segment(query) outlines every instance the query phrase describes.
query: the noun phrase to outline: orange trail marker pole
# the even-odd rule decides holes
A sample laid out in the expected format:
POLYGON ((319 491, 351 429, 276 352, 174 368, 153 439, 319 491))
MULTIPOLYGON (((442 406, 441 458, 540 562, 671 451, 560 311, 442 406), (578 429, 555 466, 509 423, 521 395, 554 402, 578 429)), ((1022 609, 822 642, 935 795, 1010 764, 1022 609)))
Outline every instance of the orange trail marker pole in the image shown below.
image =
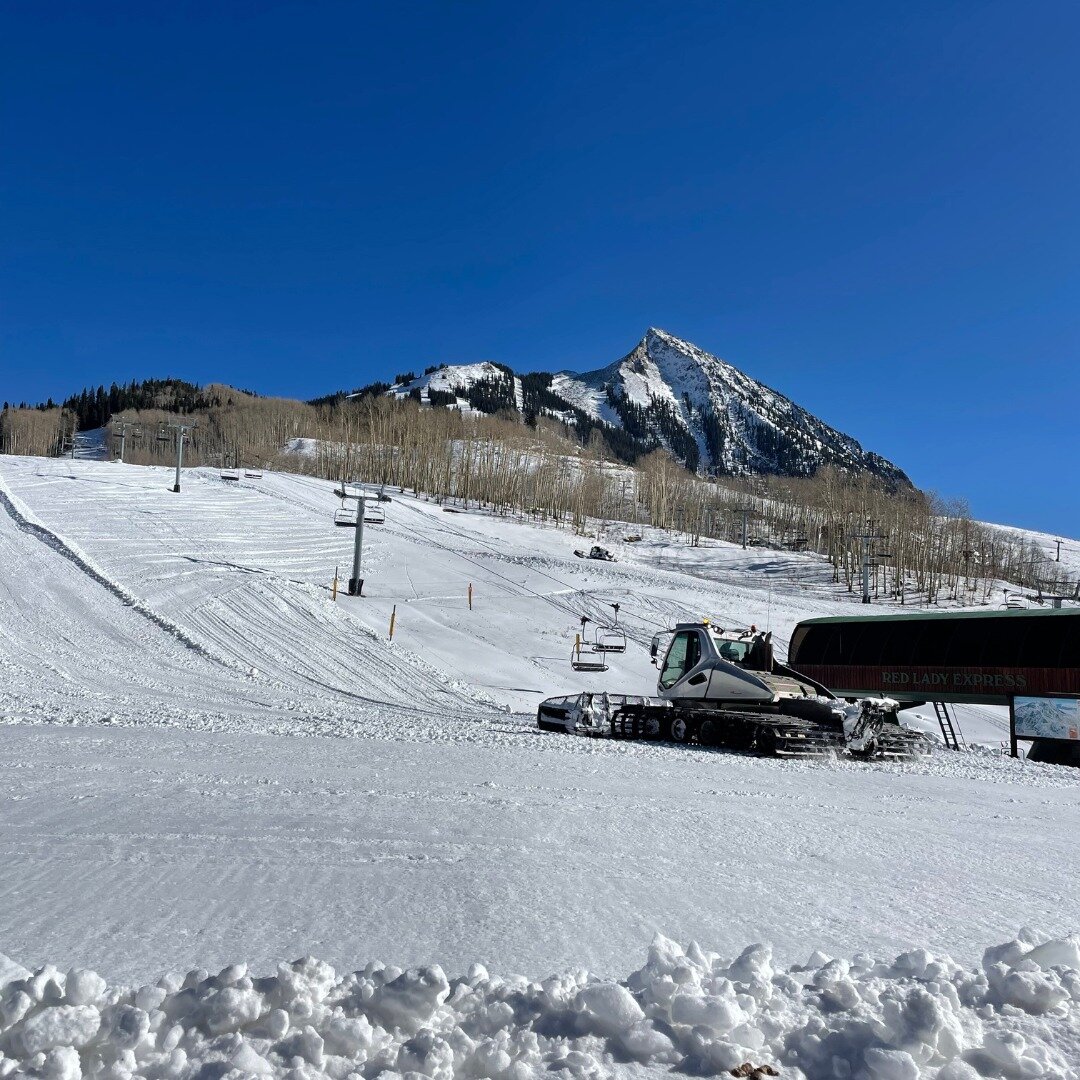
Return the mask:
POLYGON ((335 573, 332 586, 332 600, 336 602, 338 587, 338 568, 335 566, 335 573))
POLYGON ((394 605, 392 611, 389 628, 389 638, 392 642, 394 634, 396 621, 396 605, 394 605))

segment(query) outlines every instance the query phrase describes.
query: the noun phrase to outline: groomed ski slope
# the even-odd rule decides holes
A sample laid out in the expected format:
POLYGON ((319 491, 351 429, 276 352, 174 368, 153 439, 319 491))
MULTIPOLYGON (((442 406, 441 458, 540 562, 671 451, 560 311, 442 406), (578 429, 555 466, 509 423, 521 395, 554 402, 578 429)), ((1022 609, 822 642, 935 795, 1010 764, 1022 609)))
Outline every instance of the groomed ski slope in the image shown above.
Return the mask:
MULTIPOLYGON (((818 558, 715 546, 692 549, 656 535, 617 548, 619 564, 586 563, 571 552, 592 542, 559 530, 442 509, 396 492, 384 525, 366 529, 365 598, 329 597, 334 566, 347 578, 353 532, 334 528, 332 484, 272 473, 234 485, 205 470, 186 471, 181 495, 168 491, 170 472, 101 462, 0 458, 0 792, 0 949, 25 966, 93 967, 111 980, 146 983, 165 971, 247 962, 258 975, 309 952, 348 972, 376 959, 399 967, 436 963, 463 974, 475 963, 539 978, 572 967, 612 980, 638 968, 655 932, 733 957, 753 941, 772 941, 778 966, 803 963, 815 949, 836 957, 866 951, 885 961, 915 947, 977 966, 984 949, 1035 927, 1031 943, 1077 931, 1075 839, 1080 821, 1077 771, 1002 760, 990 749, 903 766, 781 762, 647 744, 614 744, 538 734, 530 714, 540 696, 582 688, 651 692, 648 640, 663 624, 708 613, 721 623, 771 625, 782 643, 800 617, 838 613, 847 602, 818 558), (618 600, 632 643, 604 675, 576 675, 567 660, 579 613, 600 616, 618 600), (395 642, 385 637, 396 604, 395 642)), ((630 1052, 584 1022, 580 1052, 604 1068, 630 1052)), ((961 715, 967 734, 997 744, 1000 718, 989 710, 961 715)), ((1034 1034, 1018 1020, 1030 1044, 1066 1046, 1066 1026, 1034 1034)), ((660 1049, 638 1057, 650 1070, 674 1064, 660 1049)), ((863 1045, 851 1039, 852 1061, 867 1069, 863 1045)), ((192 1042, 193 1060, 219 1060, 192 1042)))

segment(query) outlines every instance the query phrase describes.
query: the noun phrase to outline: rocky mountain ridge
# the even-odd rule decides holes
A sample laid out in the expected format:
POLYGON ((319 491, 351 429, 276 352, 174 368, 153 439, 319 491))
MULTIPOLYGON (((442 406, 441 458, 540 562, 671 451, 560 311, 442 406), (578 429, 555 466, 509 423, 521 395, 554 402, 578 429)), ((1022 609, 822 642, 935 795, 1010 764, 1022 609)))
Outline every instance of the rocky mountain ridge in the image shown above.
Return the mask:
POLYGON ((692 470, 711 475, 769 474, 807 476, 827 464, 854 472, 869 472, 894 487, 911 483, 901 469, 776 391, 750 377, 731 364, 663 330, 651 328, 629 354, 611 364, 586 373, 569 372, 516 374, 504 365, 489 362, 431 368, 422 376, 397 381, 387 392, 398 397, 411 396, 432 405, 465 408, 479 412, 516 411, 526 416, 549 415, 585 431, 598 428, 621 456, 634 455, 661 445, 692 470))

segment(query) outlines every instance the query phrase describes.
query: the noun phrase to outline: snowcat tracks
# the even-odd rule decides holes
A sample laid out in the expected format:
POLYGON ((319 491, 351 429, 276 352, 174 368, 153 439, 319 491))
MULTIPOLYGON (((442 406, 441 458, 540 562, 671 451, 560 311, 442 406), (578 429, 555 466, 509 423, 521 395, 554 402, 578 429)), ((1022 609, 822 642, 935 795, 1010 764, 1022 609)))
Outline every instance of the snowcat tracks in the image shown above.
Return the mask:
MULTIPOLYGON (((714 748, 751 752, 770 757, 819 757, 840 754, 845 748, 841 733, 812 722, 761 713, 743 713, 721 710, 703 710, 701 715, 693 716, 691 726, 692 736, 690 741, 714 748)), ((610 725, 612 738, 670 740, 670 725, 675 710, 652 708, 648 706, 625 706, 612 716, 610 725)))
POLYGON ((932 743, 926 736, 920 733, 900 728, 893 730, 887 728, 877 736, 874 747, 867 753, 851 752, 855 759, 869 761, 912 761, 930 755, 932 751, 932 743))
POLYGON ((610 721, 610 734, 612 738, 632 740, 658 740, 664 737, 664 721, 670 719, 671 710, 645 706, 627 706, 613 714, 610 721))
POLYGON ((792 729, 785 726, 774 731, 772 744, 762 747, 760 737, 758 745, 759 752, 775 757, 812 757, 835 756, 841 754, 845 748, 843 739, 838 734, 822 729, 817 730, 800 728, 792 729))
POLYGON ((586 725, 575 722, 581 703, 577 697, 550 698, 538 707, 537 722, 540 729, 597 738, 688 743, 775 758, 804 758, 839 757, 848 752, 855 761, 912 761, 927 755, 933 750, 929 738, 896 725, 886 725, 866 752, 848 748, 842 729, 815 720, 774 713, 703 708, 675 708, 645 700, 605 700, 605 718, 586 725), (677 740, 671 732, 675 720, 685 720, 685 737, 677 740))
POLYGON ((844 752, 844 740, 840 732, 809 721, 751 713, 725 713, 720 717, 702 723, 703 742, 710 745, 729 746, 733 737, 737 741, 734 748, 744 748, 769 757, 795 757, 804 758, 834 756, 844 752), (723 724, 722 742, 711 736, 709 725, 723 724))

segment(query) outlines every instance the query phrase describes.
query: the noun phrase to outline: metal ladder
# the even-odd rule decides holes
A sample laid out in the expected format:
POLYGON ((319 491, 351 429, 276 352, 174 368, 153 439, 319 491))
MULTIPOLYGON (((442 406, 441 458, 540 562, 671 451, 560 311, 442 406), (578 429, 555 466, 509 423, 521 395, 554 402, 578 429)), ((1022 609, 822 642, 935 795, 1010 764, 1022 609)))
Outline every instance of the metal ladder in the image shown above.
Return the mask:
POLYGON ((966 749, 966 742, 957 722, 951 717, 945 702, 933 702, 934 711, 938 721, 946 748, 954 750, 966 749))

